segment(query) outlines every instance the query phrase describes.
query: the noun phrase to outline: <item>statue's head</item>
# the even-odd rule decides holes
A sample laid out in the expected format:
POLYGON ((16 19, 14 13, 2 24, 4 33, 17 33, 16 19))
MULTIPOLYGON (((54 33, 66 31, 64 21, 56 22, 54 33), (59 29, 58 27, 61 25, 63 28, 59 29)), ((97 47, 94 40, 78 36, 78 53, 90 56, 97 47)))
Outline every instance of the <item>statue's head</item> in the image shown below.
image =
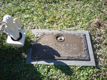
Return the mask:
POLYGON ((9 15, 5 15, 3 18, 3 22, 8 23, 13 23, 13 18, 9 15))

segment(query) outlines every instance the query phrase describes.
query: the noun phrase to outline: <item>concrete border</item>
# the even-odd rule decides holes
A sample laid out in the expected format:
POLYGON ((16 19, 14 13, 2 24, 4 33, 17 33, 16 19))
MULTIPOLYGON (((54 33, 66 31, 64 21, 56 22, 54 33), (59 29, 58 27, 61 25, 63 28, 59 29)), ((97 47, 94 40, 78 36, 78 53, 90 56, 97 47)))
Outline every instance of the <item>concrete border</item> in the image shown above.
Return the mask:
POLYGON ((72 31, 64 30, 60 31, 56 30, 37 30, 33 29, 32 32, 32 34, 35 34, 37 32, 48 32, 46 33, 51 32, 63 32, 72 33, 70 32, 75 33, 82 33, 86 34, 86 39, 89 52, 90 60, 89 61, 85 61, 71 60, 37 60, 31 59, 31 55, 32 49, 31 47, 30 49, 27 56, 26 61, 27 64, 40 64, 53 65, 70 65, 83 66, 95 66, 96 64, 95 63, 94 56, 91 43, 89 33, 88 31, 78 31, 80 30, 76 31, 72 31))

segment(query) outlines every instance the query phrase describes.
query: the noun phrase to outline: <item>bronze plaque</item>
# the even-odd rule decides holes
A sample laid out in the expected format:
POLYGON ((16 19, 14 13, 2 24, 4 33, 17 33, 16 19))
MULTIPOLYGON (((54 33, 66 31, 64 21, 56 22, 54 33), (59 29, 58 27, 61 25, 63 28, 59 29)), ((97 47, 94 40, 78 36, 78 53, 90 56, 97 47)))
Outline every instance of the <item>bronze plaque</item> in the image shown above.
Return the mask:
POLYGON ((39 60, 37 59, 52 59, 50 60, 55 59, 67 59, 82 60, 89 60, 89 56, 86 42, 85 35, 86 34, 80 33, 61 33, 63 32, 59 33, 58 32, 56 33, 38 33, 36 36, 36 41, 34 45, 33 46, 32 50, 32 54, 31 58, 39 60))

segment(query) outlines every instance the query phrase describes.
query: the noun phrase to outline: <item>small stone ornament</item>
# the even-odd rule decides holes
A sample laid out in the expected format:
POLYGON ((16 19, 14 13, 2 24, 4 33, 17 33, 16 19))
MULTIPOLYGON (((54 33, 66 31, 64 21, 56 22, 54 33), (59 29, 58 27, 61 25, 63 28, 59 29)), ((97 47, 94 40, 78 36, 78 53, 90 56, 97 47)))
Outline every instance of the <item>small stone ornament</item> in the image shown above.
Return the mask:
POLYGON ((5 15, 3 18, 3 22, 1 26, 0 25, 0 29, 2 29, 4 33, 8 34, 7 42, 5 43, 12 45, 16 45, 14 46, 20 47, 24 46, 24 43, 26 31, 25 30, 21 30, 21 22, 19 18, 17 18, 13 19, 12 16, 8 15, 5 15))

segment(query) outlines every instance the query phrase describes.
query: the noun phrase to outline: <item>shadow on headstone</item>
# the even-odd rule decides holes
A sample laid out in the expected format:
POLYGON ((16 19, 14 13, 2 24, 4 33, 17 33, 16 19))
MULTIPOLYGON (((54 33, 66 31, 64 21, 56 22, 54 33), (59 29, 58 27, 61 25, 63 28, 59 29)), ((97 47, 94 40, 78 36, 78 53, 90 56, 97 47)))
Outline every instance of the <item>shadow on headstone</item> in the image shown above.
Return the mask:
MULTIPOLYGON (((66 74, 67 75, 71 76, 72 74, 72 70, 67 64, 57 60, 56 58, 55 60, 55 56, 60 57, 60 55, 57 51, 50 47, 45 45, 38 44, 34 44, 32 48, 33 48, 34 51, 30 51, 34 53, 32 56, 34 56, 32 57, 36 59, 33 59, 34 61, 39 60, 43 60, 48 63, 53 63, 56 69, 62 70, 61 71, 61 72, 66 74), (56 66, 56 61, 58 63, 56 66), (61 64, 61 65, 60 66, 60 64, 61 64), (63 65, 63 66, 62 67, 62 65, 63 65)), ((29 56, 29 55, 28 54, 28 56, 29 56)), ((33 62, 33 61, 32 60, 32 62, 33 62)))
POLYGON ((55 57, 60 57, 60 55, 57 51, 50 47, 46 45, 42 45, 37 43, 33 45, 32 56, 32 58, 37 59, 52 59, 50 60, 55 59, 55 57))

